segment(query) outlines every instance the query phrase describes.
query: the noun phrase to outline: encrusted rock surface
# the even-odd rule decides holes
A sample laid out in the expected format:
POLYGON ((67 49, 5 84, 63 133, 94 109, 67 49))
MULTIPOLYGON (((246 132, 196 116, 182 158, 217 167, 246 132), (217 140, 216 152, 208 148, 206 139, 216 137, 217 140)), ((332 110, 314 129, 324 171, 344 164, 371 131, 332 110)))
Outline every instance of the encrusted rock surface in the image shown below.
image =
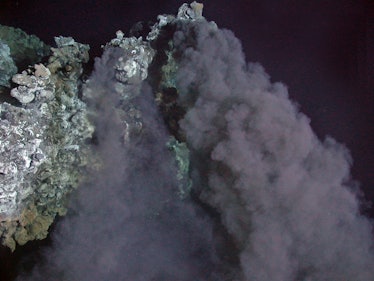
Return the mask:
POLYGON ((77 43, 71 38, 56 37, 57 48, 52 48, 53 55, 49 59, 49 65, 37 64, 19 74, 14 75, 12 81, 20 86, 11 89, 11 95, 17 99, 23 105, 19 107, 6 103, 0 104, 0 228, 0 235, 3 244, 14 250, 17 243, 21 245, 31 240, 45 238, 49 228, 57 214, 64 214, 66 210, 66 197, 78 184, 81 177, 80 168, 88 164, 86 157, 89 153, 85 140, 90 139, 94 129, 88 119, 86 106, 78 97, 80 83, 79 78, 82 73, 82 64, 88 61, 88 46, 77 43))
POLYGON ((189 176, 190 164, 190 152, 186 144, 187 143, 177 141, 173 136, 167 144, 170 150, 174 153, 178 170, 177 174, 177 178, 179 182, 178 190, 179 196, 183 199, 187 197, 190 193, 192 185, 192 181, 189 176))
POLYGON ((10 80, 13 75, 17 73, 17 68, 10 54, 10 49, 8 45, 3 41, 2 41, 0 37, 0 87, 9 87, 10 85, 10 80))
POLYGON ((18 69, 22 69, 39 62, 46 56, 50 55, 50 47, 44 43, 37 37, 34 35, 29 35, 24 32, 21 29, 2 25, 0 25, 0 39, 3 43, 7 44, 10 50, 10 54, 18 69))
MULTIPOLYGON (((90 166, 94 166, 101 161, 94 156, 90 142, 94 132, 94 120, 101 117, 94 111, 95 106, 102 106, 94 83, 89 80, 83 82, 81 76, 83 72, 82 64, 87 62, 89 46, 75 42, 71 37, 55 37, 56 47, 47 50, 45 44, 31 36, 32 48, 21 44, 24 52, 30 53, 30 57, 21 59, 18 51, 13 51, 15 43, 12 38, 28 38, 26 34, 19 30, 0 26, 0 39, 7 38, 1 47, 8 60, 3 62, 10 65, 12 59, 16 62, 32 61, 31 66, 20 73, 13 75, 12 80, 18 86, 10 90, 11 96, 18 100, 19 105, 10 104, 5 102, 0 104, 0 237, 3 244, 14 250, 17 244, 22 245, 31 240, 45 238, 56 215, 65 215, 67 204, 67 196, 84 180, 83 171, 90 166), (47 53, 51 53, 47 64, 38 63, 47 53), (89 112, 86 106, 91 103, 95 104, 89 112)), ((160 16, 146 38, 138 37, 126 37, 122 31, 116 32, 116 37, 104 46, 105 50, 113 47, 115 55, 113 90, 119 99, 119 104, 108 113, 117 115, 123 131, 123 142, 130 142, 132 134, 140 135, 143 130, 142 113, 133 100, 140 94, 145 80, 151 85, 157 103, 172 136, 168 146, 174 153, 179 172, 177 176, 180 182, 179 194, 182 199, 188 196, 192 185, 189 175, 189 151, 179 131, 178 122, 186 112, 178 104, 178 91, 174 83, 178 65, 178 50, 174 45, 174 32, 180 28, 184 28, 185 22, 202 20, 202 3, 183 4, 176 17, 169 15, 160 16)), ((8 86, 9 74, 0 72, 4 85, 8 86)))
MULTIPOLYGON (((116 38, 113 39, 104 46, 104 50, 111 48, 115 49, 116 57, 114 64, 114 73, 115 79, 112 86, 113 90, 120 101, 117 107, 113 109, 113 113, 117 115, 122 125, 122 134, 124 142, 129 142, 131 134, 140 134, 143 128, 142 115, 140 111, 132 101, 135 98, 140 94, 142 83, 148 76, 148 68, 152 61, 155 54, 155 50, 151 48, 149 42, 145 41, 140 37, 125 37, 123 31, 116 31, 116 38)), ((92 101, 95 103, 101 99, 97 95, 95 87, 91 85, 88 79, 83 92, 84 100, 88 102, 92 101)), ((94 111, 91 115, 97 115, 94 111)))
POLYGON ((49 69, 42 64, 35 64, 33 73, 29 70, 13 76, 12 81, 20 86, 11 90, 11 95, 18 100, 23 104, 27 104, 31 102, 35 99, 39 100, 43 99, 47 101, 53 99, 54 95, 55 87, 50 79, 51 73, 49 69))
POLYGON ((116 31, 116 38, 111 40, 110 42, 106 44, 105 49, 112 47, 120 47, 123 51, 123 55, 120 56, 115 66, 116 71, 115 75, 117 80, 115 84, 115 88, 118 94, 123 95, 123 99, 128 99, 134 97, 128 95, 136 95, 139 93, 135 91, 133 86, 137 87, 140 83, 148 77, 148 68, 154 56, 155 52, 146 40, 145 42, 140 36, 139 38, 133 37, 124 37, 124 33, 121 31, 116 31))
POLYGON ((0 102, 6 101, 11 102, 11 98, 9 94, 12 76, 18 72, 16 71, 25 69, 29 66, 40 62, 51 53, 50 47, 42 42, 40 39, 33 35, 29 35, 18 28, 9 27, 9 26, 0 25, 0 102))

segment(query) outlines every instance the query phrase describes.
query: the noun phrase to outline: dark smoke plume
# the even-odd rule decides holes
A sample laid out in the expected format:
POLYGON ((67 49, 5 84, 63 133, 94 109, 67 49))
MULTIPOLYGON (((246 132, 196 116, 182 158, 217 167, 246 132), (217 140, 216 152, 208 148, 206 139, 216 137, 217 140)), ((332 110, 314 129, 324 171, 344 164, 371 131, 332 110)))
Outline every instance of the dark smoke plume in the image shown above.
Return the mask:
POLYGON ((372 229, 370 222, 359 214, 359 203, 354 186, 350 185, 350 155, 346 148, 328 136, 322 143, 312 131, 307 117, 298 111, 297 107, 288 97, 287 88, 281 83, 271 83, 269 77, 259 64, 246 64, 240 43, 230 31, 217 29, 214 24, 202 22, 175 34, 174 43, 184 51, 178 74, 178 87, 180 91, 180 103, 189 108, 181 125, 194 156, 192 163, 195 187, 199 191, 201 199, 219 210, 223 223, 240 248, 240 261, 245 280, 251 281, 328 280, 374 280, 374 267, 372 229), (195 36, 196 46, 185 48, 191 34, 195 36))
POLYGON ((121 49, 108 49, 96 63, 95 70, 87 86, 91 96, 95 99, 97 135, 97 151, 102 161, 103 168, 98 175, 92 174, 90 182, 80 188, 72 206, 69 216, 59 224, 53 238, 54 248, 44 253, 48 260, 33 272, 33 277, 22 276, 21 280, 65 280, 69 281, 116 280, 184 280, 219 280, 216 256, 213 243, 211 224, 206 216, 187 200, 182 201, 178 196, 177 170, 173 156, 166 146, 168 137, 157 110, 151 90, 146 84, 140 85, 140 95, 132 101, 142 113, 143 131, 141 136, 134 136, 130 142, 122 144, 123 125, 116 115, 115 108, 120 102, 118 95, 114 89, 114 64, 121 53, 121 49))
POLYGON ((215 24, 200 19, 176 26, 173 42, 179 56, 179 62, 176 81, 179 97, 178 104, 187 111, 179 124, 191 153, 190 175, 193 182, 193 195, 219 214, 219 218, 235 245, 233 250, 238 256, 236 273, 229 276, 222 273, 225 264, 222 253, 218 255, 213 223, 205 211, 209 208, 199 208, 190 199, 182 200, 178 197, 177 169, 173 156, 166 146, 168 135, 158 112, 151 89, 144 83, 139 86, 140 93, 132 102, 141 110, 144 130, 141 136, 133 136, 132 141, 122 144, 123 125, 113 109, 121 103, 114 90, 114 61, 118 58, 120 50, 108 49, 97 63, 87 87, 96 103, 97 149, 104 168, 99 174, 92 174, 90 182, 80 188, 72 204, 70 215, 59 224, 53 238, 55 246, 44 254, 48 261, 34 269, 32 277, 23 276, 20 280, 112 280, 235 281, 370 281, 374 280, 374 259, 371 221, 359 214, 358 194, 350 179, 351 160, 347 148, 328 137, 321 142, 313 132, 307 118, 288 97, 287 88, 281 83, 271 83, 270 78, 259 64, 246 64, 240 43, 230 31, 218 29, 215 24))

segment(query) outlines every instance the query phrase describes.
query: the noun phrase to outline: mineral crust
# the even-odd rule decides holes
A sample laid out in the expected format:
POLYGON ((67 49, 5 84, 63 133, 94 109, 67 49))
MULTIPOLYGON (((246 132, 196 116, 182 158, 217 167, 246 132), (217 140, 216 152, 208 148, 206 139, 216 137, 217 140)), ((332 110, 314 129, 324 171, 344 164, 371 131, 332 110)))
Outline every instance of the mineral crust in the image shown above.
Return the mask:
MULTIPOLYGON (((23 51, 30 52, 31 66, 19 73, 12 76, 11 81, 18 86, 11 89, 10 94, 17 102, 12 103, 0 102, 0 237, 3 244, 14 250, 17 244, 22 245, 31 240, 46 238, 49 228, 57 215, 65 215, 67 208, 68 196, 84 179, 85 171, 96 165, 100 169, 100 160, 95 157, 93 136, 95 129, 95 120, 106 117, 98 115, 99 109, 107 106, 100 102, 107 92, 95 88, 95 82, 90 79, 84 82, 82 78, 83 69, 82 64, 87 62, 89 46, 75 42, 72 37, 55 37, 56 47, 46 50, 46 45, 32 36, 32 49, 23 44, 23 51), (40 63, 40 58, 51 53, 47 63, 40 63)), ((189 195, 192 183, 189 177, 189 151, 177 122, 184 116, 185 109, 178 104, 179 93, 175 83, 175 77, 178 67, 178 47, 175 42, 179 29, 189 28, 187 23, 202 21, 202 4, 194 3, 181 5, 177 16, 167 15, 159 16, 157 23, 152 26, 148 35, 144 37, 126 37, 122 31, 118 31, 115 38, 103 46, 104 50, 113 49, 115 63, 111 63, 113 74, 112 89, 119 102, 106 114, 115 114, 121 125, 124 144, 130 142, 133 135, 139 138, 146 129, 143 124, 142 110, 136 100, 144 88, 144 84, 149 84, 157 104, 172 137, 169 143, 165 143, 175 155, 175 163, 179 171, 177 177, 181 181, 177 191, 182 199, 189 195)), ((0 27, 0 39, 7 38, 0 46, 0 55, 4 55, 3 65, 12 65, 12 59, 17 67, 21 61, 19 51, 14 51, 15 43, 9 38, 27 38, 26 34, 17 29, 0 27)), ((12 70, 8 73, 0 72, 3 85, 9 86, 10 73, 14 74, 15 68, 7 67, 12 70)))
POLYGON ((12 76, 17 73, 17 68, 10 54, 10 49, 8 45, 0 39, 0 87, 8 87, 10 86, 10 82, 9 82, 12 76))
MULTIPOLYGON (((22 69, 26 68, 30 65, 40 62, 46 56, 50 55, 50 47, 44 43, 37 37, 34 35, 29 35, 24 32, 21 29, 2 25, 0 25, 0 39, 1 43, 6 45, 9 49, 9 56, 12 60, 14 64, 18 69, 22 69)), ((12 72, 8 72, 14 74, 18 71, 16 70, 12 66, 12 72)), ((3 75, 0 71, 0 76, 4 76, 3 75)), ((12 78, 9 75, 8 79, 12 78)))
POLYGON ((14 75, 12 81, 19 86, 11 90, 11 95, 20 102, 22 106, 17 106, 3 102, 0 106, 0 235, 3 244, 14 250, 17 243, 22 245, 31 240, 46 238, 49 229, 57 214, 63 215, 66 211, 66 197, 78 184, 82 177, 80 172, 82 167, 88 164, 87 157, 89 152, 85 141, 91 137, 94 129, 87 117, 86 105, 78 97, 80 83, 79 79, 82 73, 82 64, 88 61, 88 46, 75 42, 72 38, 56 37, 57 48, 52 48, 52 54, 47 65, 37 64, 19 74, 14 75))

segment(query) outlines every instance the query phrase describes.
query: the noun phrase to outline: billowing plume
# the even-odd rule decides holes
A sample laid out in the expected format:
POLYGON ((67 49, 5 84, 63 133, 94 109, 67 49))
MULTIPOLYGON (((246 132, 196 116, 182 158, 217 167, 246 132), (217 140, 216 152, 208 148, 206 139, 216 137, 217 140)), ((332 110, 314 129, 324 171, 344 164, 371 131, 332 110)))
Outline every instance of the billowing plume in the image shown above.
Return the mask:
POLYGON ((320 141, 313 132, 307 118, 288 97, 287 89, 282 83, 272 83, 260 64, 246 64, 240 43, 230 31, 218 29, 214 23, 206 21, 201 15, 202 6, 194 2, 191 6, 183 4, 177 17, 159 15, 159 21, 147 37, 147 43, 135 38, 127 45, 121 32, 113 42, 126 48, 107 48, 102 58, 97 60, 94 72, 86 86, 85 94, 95 112, 96 140, 95 148, 100 168, 92 172, 90 181, 79 189, 72 201, 70 215, 59 223, 53 236, 54 246, 46 252, 47 261, 33 270, 32 277, 21 276, 21 280, 59 280, 102 280, 245 281, 374 281, 374 263, 372 225, 368 219, 360 215, 358 194, 350 179, 350 155, 346 148, 331 138, 320 141), (191 196, 181 200, 179 192, 178 169, 175 157, 167 146, 171 132, 190 149, 189 181, 192 185, 191 196), (131 56, 131 42, 140 46, 142 56, 150 45, 158 50, 149 80, 151 87, 144 80, 146 75, 126 77, 134 64, 141 69, 149 62, 124 59, 127 51, 131 56), (173 113, 177 113, 174 121, 160 115, 173 113), (164 120, 169 120, 169 133, 164 125, 164 120), (123 68, 121 74, 116 73, 119 64, 123 68), (156 102, 167 103, 157 108, 156 102), (168 90, 160 94, 162 86, 168 90), (126 84, 118 84, 119 79, 126 84))
POLYGON ((323 142, 319 141, 309 125, 309 120, 288 97, 287 88, 280 83, 271 83, 269 77, 259 64, 246 64, 239 42, 230 31, 217 29, 213 23, 202 22, 175 34, 173 42, 183 50, 182 59, 178 72, 177 84, 180 91, 180 103, 189 109, 180 123, 193 154, 192 174, 201 199, 220 211, 222 221, 240 249, 240 260, 244 280, 253 281, 326 280, 374 280, 372 227, 367 219, 359 215, 359 204, 353 187, 349 185, 350 155, 345 147, 328 137, 323 142), (186 47, 191 33, 195 35, 195 47, 186 47))
POLYGON ((119 98, 118 92, 115 88, 115 65, 124 53, 120 48, 109 48, 96 63, 95 70, 88 83, 86 91, 93 100, 96 111, 97 144, 96 151, 100 157, 100 173, 90 175, 91 180, 81 188, 73 200, 69 217, 59 223, 54 235, 54 247, 44 254, 49 259, 33 271, 33 278, 25 276, 20 280, 88 280, 117 280, 221 280, 218 274, 218 260, 215 254, 212 225, 207 216, 187 200, 181 201, 178 193, 177 172, 174 157, 166 145, 169 138, 158 113, 151 90, 146 84, 140 84, 133 90, 141 93, 130 102, 141 113, 142 133, 131 135, 131 141, 123 142, 123 121, 119 117, 121 103, 123 108, 130 105, 119 98))

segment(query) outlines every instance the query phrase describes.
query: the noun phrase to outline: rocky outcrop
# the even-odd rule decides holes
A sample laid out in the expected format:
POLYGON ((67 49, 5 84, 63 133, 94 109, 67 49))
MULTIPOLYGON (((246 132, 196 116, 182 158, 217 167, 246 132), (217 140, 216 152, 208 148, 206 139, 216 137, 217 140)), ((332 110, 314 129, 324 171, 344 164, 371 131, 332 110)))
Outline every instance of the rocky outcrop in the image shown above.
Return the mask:
POLYGON ((57 48, 52 48, 52 54, 47 65, 37 64, 19 74, 14 75, 12 81, 19 86, 11 90, 11 95, 19 101, 22 106, 17 106, 6 103, 0 104, 0 229, 0 234, 3 244, 14 250, 16 243, 22 245, 28 241, 45 238, 48 233, 48 229, 58 214, 63 215, 66 211, 66 199, 68 194, 77 187, 82 177, 80 168, 88 164, 88 149, 85 141, 91 137, 94 129, 88 119, 86 105, 79 99, 78 95, 81 82, 82 64, 88 61, 88 46, 75 42, 72 38, 56 37, 57 48))
POLYGON ((8 45, 3 41, 0 38, 0 87, 9 87, 10 85, 10 80, 13 75, 17 73, 17 68, 10 54, 10 49, 8 45))
MULTIPOLYGON (((96 109, 106 105, 100 103, 102 93, 98 93, 93 80, 83 81, 81 77, 83 71, 82 64, 88 61, 89 46, 75 42, 72 37, 55 37, 56 46, 46 51, 46 46, 35 37, 30 38, 32 49, 23 44, 23 50, 28 54, 28 60, 35 62, 25 70, 12 76, 12 82, 17 85, 9 93, 18 103, 11 104, 4 102, 0 104, 0 233, 3 244, 14 250, 17 244, 22 245, 31 240, 45 238, 48 233, 48 229, 57 215, 64 215, 67 207, 67 197, 84 179, 84 169, 100 168, 100 160, 96 158, 93 151, 95 120, 106 117, 99 116, 96 109), (46 63, 35 63, 49 52, 52 54, 46 63)), ((174 153, 178 170, 179 194, 182 199, 189 195, 192 183, 189 177, 189 152, 178 127, 178 121, 184 116, 185 110, 177 104, 178 92, 175 83, 175 77, 178 67, 178 51, 174 45, 174 33, 188 22, 202 20, 202 4, 195 3, 182 5, 177 16, 159 16, 146 38, 138 37, 126 37, 122 31, 118 31, 115 38, 102 47, 115 50, 114 78, 111 86, 120 103, 109 111, 118 117, 122 130, 123 142, 130 142, 132 134, 141 135, 143 130, 142 111, 133 101, 142 91, 143 82, 147 80, 151 85, 161 113, 172 136, 167 146, 174 153)), ((1 27, 0 31, 9 35, 0 37, 5 38, 8 45, 3 44, 3 53, 9 58, 7 63, 25 61, 27 58, 20 59, 19 51, 12 51, 15 45, 11 38, 27 37, 21 30, 1 27), (13 31, 15 35, 10 36, 9 30, 13 31)), ((6 86, 10 74, 2 74, 6 86)))
POLYGON ((2 25, 0 25, 0 40, 9 47, 10 51, 10 55, 18 69, 22 69, 27 68, 28 65, 32 65, 41 61, 44 57, 49 56, 51 52, 50 47, 34 35, 29 35, 23 31, 21 29, 2 25))

